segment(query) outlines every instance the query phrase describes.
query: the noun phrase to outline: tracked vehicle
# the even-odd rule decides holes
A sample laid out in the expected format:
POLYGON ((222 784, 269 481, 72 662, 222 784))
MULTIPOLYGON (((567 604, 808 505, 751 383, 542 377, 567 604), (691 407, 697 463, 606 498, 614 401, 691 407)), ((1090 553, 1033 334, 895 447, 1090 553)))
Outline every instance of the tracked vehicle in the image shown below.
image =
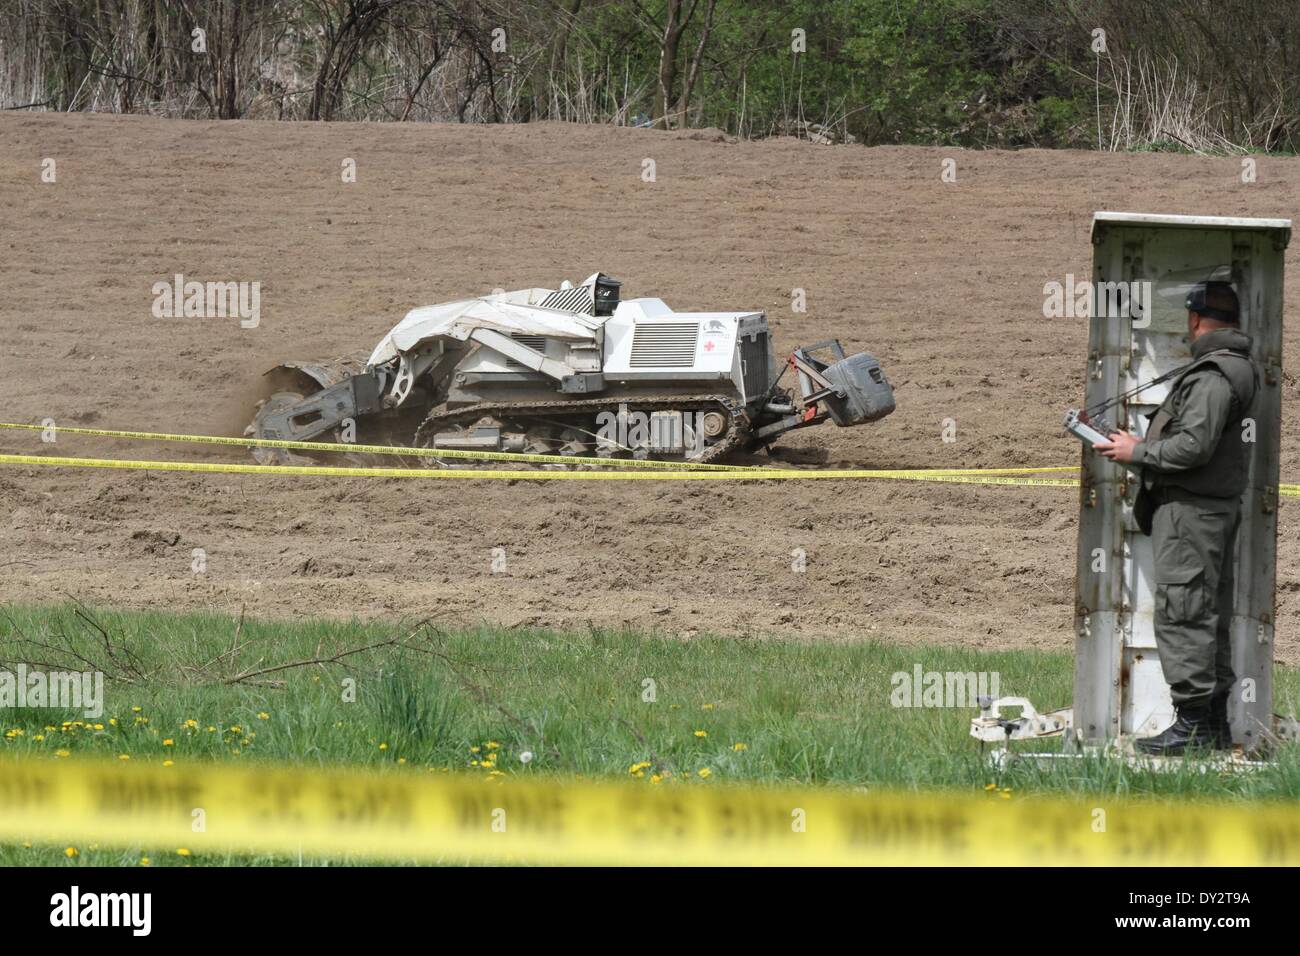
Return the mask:
MULTIPOLYGON (((848 427, 880 419, 896 408, 892 390, 877 359, 865 352, 847 356, 837 340, 795 349, 782 364, 776 361, 763 312, 675 312, 658 298, 619 299, 620 282, 598 272, 581 283, 497 293, 413 309, 378 344, 365 360, 285 364, 266 373, 266 393, 245 433, 259 438, 406 445, 435 448, 710 462, 772 444, 782 434, 828 421, 848 427), (791 388, 779 386, 786 370, 794 373, 791 388)), ((264 463, 303 461, 302 455, 258 447, 253 454, 264 463)))

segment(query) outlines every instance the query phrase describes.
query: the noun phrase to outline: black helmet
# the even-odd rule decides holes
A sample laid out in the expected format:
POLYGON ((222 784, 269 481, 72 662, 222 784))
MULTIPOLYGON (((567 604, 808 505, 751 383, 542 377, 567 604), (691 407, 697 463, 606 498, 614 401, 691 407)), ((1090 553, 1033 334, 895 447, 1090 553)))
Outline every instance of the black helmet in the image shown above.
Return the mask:
POLYGON ((1196 283, 1187 294, 1185 305, 1189 311, 1233 325, 1239 324, 1240 311, 1238 298, 1230 283, 1225 281, 1215 280, 1196 283))

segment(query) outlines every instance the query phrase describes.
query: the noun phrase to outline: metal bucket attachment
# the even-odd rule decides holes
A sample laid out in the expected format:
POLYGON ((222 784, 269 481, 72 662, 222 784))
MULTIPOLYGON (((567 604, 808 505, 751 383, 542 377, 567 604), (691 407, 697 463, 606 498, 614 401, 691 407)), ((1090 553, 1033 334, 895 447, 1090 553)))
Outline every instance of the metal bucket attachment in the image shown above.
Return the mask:
POLYGON ((837 427, 851 426, 878 420, 893 412, 896 406, 892 390, 877 359, 869 353, 862 352, 848 357, 826 367, 822 374, 839 394, 832 393, 822 400, 837 427))

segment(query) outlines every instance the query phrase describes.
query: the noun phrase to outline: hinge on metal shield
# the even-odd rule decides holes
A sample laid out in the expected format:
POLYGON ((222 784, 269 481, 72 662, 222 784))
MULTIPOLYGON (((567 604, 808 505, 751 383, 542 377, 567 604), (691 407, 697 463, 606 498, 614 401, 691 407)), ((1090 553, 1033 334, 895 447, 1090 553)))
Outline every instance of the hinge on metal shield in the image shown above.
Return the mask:
POLYGON ((982 696, 977 699, 981 714, 971 720, 971 736, 984 742, 1006 743, 1012 740, 1036 739, 1060 735, 1072 724, 1072 707, 1045 713, 1038 713, 1030 701, 1021 697, 1004 697, 995 699, 990 696, 982 696), (1002 709, 1019 711, 1017 716, 1003 716, 1002 709))
POLYGON ((1273 714, 1273 732, 1280 740, 1300 741, 1300 720, 1293 715, 1288 716, 1273 714))

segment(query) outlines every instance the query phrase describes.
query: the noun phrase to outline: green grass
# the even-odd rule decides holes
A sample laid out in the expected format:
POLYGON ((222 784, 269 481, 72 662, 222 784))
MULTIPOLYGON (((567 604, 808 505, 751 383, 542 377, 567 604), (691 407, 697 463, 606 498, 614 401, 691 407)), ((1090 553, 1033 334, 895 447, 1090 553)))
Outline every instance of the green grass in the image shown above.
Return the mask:
POLYGON ((1260 148, 1231 149, 1222 147, 1201 149, 1200 152, 1176 140, 1164 139, 1139 144, 1132 147, 1127 151, 1134 153, 1167 153, 1189 155, 1228 156, 1241 156, 1245 155, 1272 158, 1281 157, 1290 158, 1296 155, 1294 150, 1282 149, 1271 151, 1260 148))
MULTIPOLYGON (((637 782, 646 786, 712 786, 728 782, 981 792, 992 783, 1016 795, 1035 793, 1261 799, 1300 797, 1300 757, 1288 747, 1271 768, 1251 774, 1149 773, 1104 760, 1078 760, 1045 769, 1019 763, 996 775, 967 731, 975 708, 902 708, 891 705, 892 674, 914 670, 998 672, 1001 693, 1023 695, 1045 709, 1070 704, 1072 656, 1027 649, 990 652, 950 647, 698 637, 685 641, 599 629, 570 635, 538 630, 442 630, 432 623, 243 620, 224 615, 92 610, 67 606, 8 606, 0 610, 0 670, 23 661, 85 671, 87 660, 106 673, 103 717, 46 710, 0 710, 0 754, 50 760, 127 757, 137 761, 268 761, 312 765, 404 765, 409 771, 628 778, 631 766, 648 762, 637 782), (336 657, 336 661, 271 670, 283 664, 336 657), (654 701, 647 701, 647 679, 654 682, 654 701)), ((140 850, 85 851, 75 861, 53 860, 51 847, 0 846, 0 864, 58 862, 137 863, 140 850)), ((1279 702, 1300 697, 1300 674, 1279 666, 1276 675, 1279 702)), ((259 862, 248 856, 204 862, 259 862)))

